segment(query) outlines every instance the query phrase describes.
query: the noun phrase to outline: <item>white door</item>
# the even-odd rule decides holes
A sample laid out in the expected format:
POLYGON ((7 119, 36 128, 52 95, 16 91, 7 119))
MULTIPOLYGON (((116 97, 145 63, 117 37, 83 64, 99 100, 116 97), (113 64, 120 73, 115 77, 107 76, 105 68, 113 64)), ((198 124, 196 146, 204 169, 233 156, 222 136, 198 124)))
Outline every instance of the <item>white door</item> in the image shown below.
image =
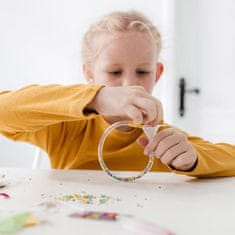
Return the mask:
MULTIPOLYGON (((178 0, 175 5, 174 36, 175 34, 174 43, 175 50, 174 57, 174 89, 174 95, 175 99, 172 104, 174 112, 173 124, 179 128, 185 130, 190 134, 200 136, 212 141, 223 141, 235 144, 235 13, 235 1, 231 0, 178 0), (181 78, 185 79, 184 111, 182 107, 183 102, 181 102, 181 117, 179 108, 180 104, 180 92, 179 83, 181 78), (200 93, 196 94, 194 89, 199 89, 200 93)), ((181 91, 183 90, 181 85, 181 91)))

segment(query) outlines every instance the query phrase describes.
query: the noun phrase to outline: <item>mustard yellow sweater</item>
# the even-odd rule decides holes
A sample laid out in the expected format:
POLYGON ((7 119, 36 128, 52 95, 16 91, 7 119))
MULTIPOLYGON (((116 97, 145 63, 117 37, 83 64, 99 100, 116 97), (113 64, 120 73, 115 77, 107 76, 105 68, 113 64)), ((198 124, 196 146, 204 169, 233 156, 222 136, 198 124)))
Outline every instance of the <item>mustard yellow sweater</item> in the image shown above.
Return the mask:
MULTIPOLYGON (((98 142, 103 132, 109 125, 102 116, 94 113, 86 114, 83 109, 90 103, 102 86, 100 85, 86 85, 82 84, 67 86, 53 84, 44 86, 36 85, 31 85, 15 91, 4 91, 0 92, 0 133, 6 137, 16 141, 24 141, 38 146, 48 153, 51 163, 52 168, 61 169, 100 169, 97 156, 98 142)), ((196 167, 190 172, 179 171, 173 170, 156 159, 153 167, 153 171, 166 172, 172 171, 176 173, 200 177, 215 176, 230 176, 235 175, 235 146, 223 143, 214 144, 197 137, 188 136, 189 141, 192 143, 197 153, 198 159, 196 167)), ((143 153, 143 149, 136 143, 136 139, 143 134, 141 129, 135 129, 129 132, 123 132, 116 130, 110 135, 105 145, 104 154, 105 161, 110 168, 114 170, 138 170, 143 169, 148 159, 143 153)))

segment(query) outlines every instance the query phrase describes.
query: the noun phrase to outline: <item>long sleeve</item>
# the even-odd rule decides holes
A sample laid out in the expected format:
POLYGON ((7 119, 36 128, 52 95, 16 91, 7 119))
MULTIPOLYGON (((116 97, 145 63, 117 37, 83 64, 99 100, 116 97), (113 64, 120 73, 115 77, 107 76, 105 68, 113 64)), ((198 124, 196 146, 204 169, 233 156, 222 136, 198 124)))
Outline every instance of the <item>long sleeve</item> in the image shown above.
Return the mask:
MULTIPOLYGON (((16 141, 22 141, 37 145, 46 151, 50 156, 53 168, 62 169, 71 169, 86 168, 99 169, 97 157, 97 150, 98 142, 102 133, 108 125, 101 115, 83 113, 85 108, 93 99, 102 87, 101 85, 81 85, 68 86, 54 85, 41 86, 37 85, 31 85, 15 91, 4 91, 0 92, 0 134, 16 141)), ((214 144, 197 137, 190 136, 185 133, 194 147, 198 157, 197 166, 191 171, 181 171, 173 170, 165 165, 156 160, 154 165, 153 170, 167 172, 172 171, 178 174, 200 177, 229 176, 235 176, 235 146, 223 143, 214 144)), ((129 135, 129 142, 127 138, 127 145, 123 146, 123 139, 128 133, 121 134, 120 140, 115 134, 112 144, 112 150, 108 153, 112 162, 112 166, 118 169, 129 169, 136 170, 142 167, 146 159, 141 148, 133 140, 133 136, 129 135), (133 158, 127 158, 133 156, 137 159, 133 163, 133 158), (121 157, 123 161, 115 161, 121 157)))
POLYGON ((192 171, 188 172, 174 171, 176 173, 181 174, 185 174, 190 176, 203 177, 229 176, 235 176, 235 146, 230 144, 222 143, 213 143, 209 142, 197 137, 192 137, 188 136, 189 140, 193 145, 196 151, 198 157, 198 161, 196 167, 192 171))
MULTIPOLYGON (((99 90, 103 86, 99 85, 81 85, 83 84, 66 86, 54 84, 41 86, 39 85, 31 85, 15 91, 4 91, 0 92, 0 134, 1 134, 13 140, 22 140, 17 137, 22 136, 24 142, 27 135, 28 140, 30 134, 35 135, 49 126, 52 127, 56 125, 62 125, 63 122, 70 121, 74 121, 82 119, 88 119, 93 116, 93 114, 87 115, 84 114, 84 109, 88 103, 90 103, 94 98, 99 90)), ((34 142, 33 140, 28 142, 34 142)))

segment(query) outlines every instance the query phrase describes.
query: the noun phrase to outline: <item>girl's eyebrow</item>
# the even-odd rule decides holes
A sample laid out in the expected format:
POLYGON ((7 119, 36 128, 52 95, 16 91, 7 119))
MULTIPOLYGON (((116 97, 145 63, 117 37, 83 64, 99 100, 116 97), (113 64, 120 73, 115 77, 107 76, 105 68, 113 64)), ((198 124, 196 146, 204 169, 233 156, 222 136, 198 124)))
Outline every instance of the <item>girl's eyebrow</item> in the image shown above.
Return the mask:
POLYGON ((106 66, 115 67, 121 66, 121 64, 114 63, 116 64, 106 64, 106 66))
MULTIPOLYGON (((144 63, 138 64, 139 66, 150 65, 152 64, 148 62, 144 63)), ((122 64, 115 63, 113 64, 107 64, 110 66, 121 66, 122 64)))
MULTIPOLYGON (((106 64, 105 67, 120 67, 123 65, 121 64, 116 63, 112 64, 106 64)), ((143 63, 136 65, 141 67, 144 66, 149 66, 152 64, 148 62, 144 63, 143 63)))
POLYGON ((139 66, 143 66, 150 65, 152 64, 148 62, 144 63, 139 64, 139 66))

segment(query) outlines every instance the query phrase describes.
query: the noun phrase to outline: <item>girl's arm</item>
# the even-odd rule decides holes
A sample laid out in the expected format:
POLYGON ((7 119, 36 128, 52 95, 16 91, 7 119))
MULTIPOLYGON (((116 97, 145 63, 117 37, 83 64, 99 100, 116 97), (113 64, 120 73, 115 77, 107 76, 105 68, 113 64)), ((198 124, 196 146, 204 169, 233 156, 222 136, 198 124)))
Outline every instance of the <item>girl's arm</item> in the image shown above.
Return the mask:
POLYGON ((192 176, 201 177, 224 176, 235 176, 235 146, 224 143, 219 143, 215 144, 198 137, 190 136, 185 132, 177 128, 164 124, 149 142, 146 137, 142 136, 137 140, 138 144, 143 147, 147 155, 151 153, 157 157, 156 162, 154 165, 153 170, 158 171, 172 171, 178 174, 182 174, 192 176))
POLYGON ((235 146, 230 144, 224 143, 213 143, 204 140, 200 138, 196 137, 188 136, 189 140, 193 145, 196 151, 198 159, 196 167, 192 171, 188 172, 175 171, 175 173, 182 174, 186 174, 192 176, 202 177, 223 176, 235 176, 235 146))
POLYGON ((38 133, 43 133, 44 140, 44 144, 37 144, 41 147, 45 147, 41 145, 46 145, 45 134, 49 126, 54 127, 57 125, 57 131, 59 125, 64 122, 69 121, 84 120, 92 117, 95 114, 86 114, 84 109, 94 98, 102 86, 100 85, 75 85, 65 86, 54 84, 52 85, 46 85, 42 86, 38 85, 31 85, 15 91, 4 91, 0 92, 0 134, 1 134, 13 140, 26 141, 30 139, 28 142, 34 143, 33 139, 38 133))

